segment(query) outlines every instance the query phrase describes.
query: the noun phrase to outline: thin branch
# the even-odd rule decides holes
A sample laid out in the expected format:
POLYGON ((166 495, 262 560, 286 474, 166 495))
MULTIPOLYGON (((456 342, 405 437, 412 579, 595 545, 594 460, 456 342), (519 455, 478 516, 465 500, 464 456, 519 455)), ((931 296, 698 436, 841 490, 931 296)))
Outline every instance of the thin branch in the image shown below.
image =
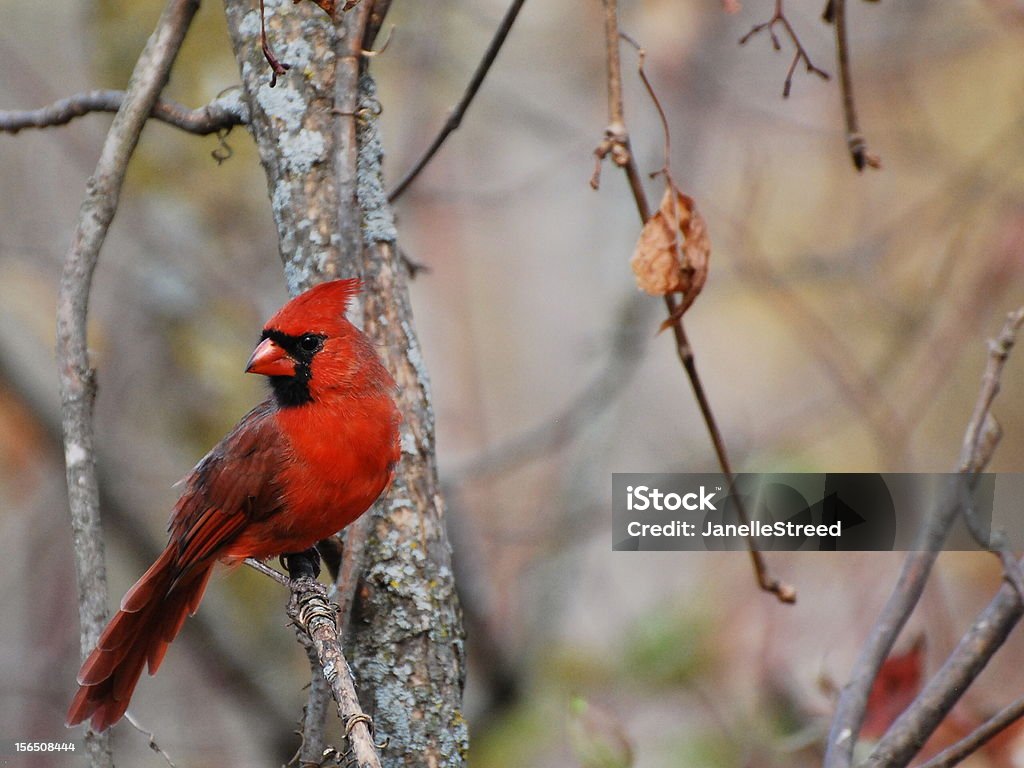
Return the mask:
POLYGON ((927 762, 920 765, 919 768, 952 768, 989 742, 993 738, 1019 720, 1024 714, 1024 695, 989 719, 970 734, 943 751, 927 762))
POLYGON ((310 681, 307 702, 303 710, 303 717, 301 733, 301 742, 296 754, 300 766, 318 766, 323 762, 326 724, 329 703, 331 696, 331 690, 328 684, 316 650, 310 642, 306 641, 304 645, 310 665, 310 681))
POLYGON ((373 518, 368 514, 358 519, 346 529, 344 553, 335 583, 337 590, 336 598, 339 608, 339 632, 343 639, 348 635, 352 614, 356 590, 365 568, 365 553, 373 518))
POLYGON ((125 718, 132 727, 147 738, 149 748, 162 757, 171 768, 176 768, 175 764, 171 758, 159 745, 153 732, 146 730, 134 717, 130 711, 125 713, 125 718))
POLYGON ((754 36, 767 29, 774 51, 781 51, 781 44, 774 30, 776 24, 781 24, 786 32, 795 49, 794 57, 788 69, 786 78, 784 82, 783 97, 786 98, 790 95, 793 75, 797 66, 801 60, 805 63, 806 71, 816 75, 825 80, 830 80, 830 74, 814 65, 791 24, 785 14, 783 0, 776 0, 774 12, 771 18, 766 22, 756 25, 739 40, 739 45, 744 45, 754 36))
MULTIPOLYGON (((369 55, 367 52, 372 50, 391 5, 391 0, 373 0, 363 36, 361 46, 365 55, 369 55)), ((374 54, 382 52, 387 47, 390 37, 390 33, 379 51, 374 54)))
MULTIPOLYGON (((853 90, 852 76, 850 67, 846 25, 846 7, 845 0, 831 0, 829 7, 831 11, 831 22, 834 26, 836 39, 837 64, 843 104, 847 143, 855 167, 860 173, 867 166, 878 170, 881 166, 881 161, 878 156, 869 152, 864 137, 860 132, 853 90)), ((830 17, 826 11, 826 21, 830 17)))
MULTIPOLYGON (((0 131, 15 134, 26 128, 44 128, 64 125, 79 117, 96 112, 117 113, 125 99, 126 93, 120 90, 92 90, 76 94, 39 109, 0 111, 0 131)), ((193 110, 169 99, 159 99, 153 106, 150 117, 196 135, 207 135, 248 122, 248 110, 237 94, 233 93, 218 98, 206 106, 193 110)))
MULTIPOLYGON (((142 130, 169 75, 170 69, 198 6, 198 0, 169 0, 135 67, 126 95, 109 131, 93 176, 89 180, 73 237, 64 261, 58 297, 56 346, 62 407, 67 483, 72 526, 81 618, 81 644, 83 659, 95 644, 106 621, 107 585, 95 461, 93 409, 96 388, 95 373, 89 362, 86 328, 91 281, 106 234, 116 212, 126 170, 142 130)), ((108 766, 112 764, 108 735, 98 736, 86 728, 86 748, 93 766, 108 766)))
POLYGON ((979 472, 984 465, 979 463, 979 459, 988 457, 978 455, 985 445, 983 438, 992 405, 1001 387, 1000 381, 1003 369, 1016 340, 1016 335, 1024 322, 1024 307, 1008 314, 1005 324, 998 337, 989 342, 989 357, 981 388, 964 440, 961 453, 959 472, 979 472))
POLYGON ((621 304, 615 316, 608 360, 603 370, 565 407, 558 412, 543 419, 542 423, 488 449, 464 465, 455 468, 445 476, 447 482, 458 484, 488 476, 499 475, 558 449, 570 442, 602 412, 612 404, 637 372, 639 362, 645 353, 650 334, 641 331, 641 316, 647 304, 642 296, 634 290, 621 304))
MULTIPOLYGON (((642 224, 650 218, 651 210, 631 147, 624 114, 617 6, 617 0, 604 0, 609 120, 604 137, 594 152, 596 164, 595 171, 590 183, 595 190, 599 187, 601 162, 607 157, 625 172, 642 224)), ((672 294, 665 294, 664 300, 673 334, 677 353, 689 380, 711 440, 721 470, 731 484, 734 476, 722 437, 698 372, 694 354, 684 329, 680 307, 672 294)), ((770 575, 762 553, 751 547, 748 536, 748 549, 759 587, 775 595, 782 603, 794 603, 797 594, 793 588, 770 575)), ((737 511, 742 520, 749 519, 740 499, 737 511)))
POLYGON ((326 588, 314 579, 305 578, 292 581, 292 594, 288 607, 288 614, 297 628, 313 647, 325 680, 336 702, 339 715, 345 726, 345 733, 350 745, 351 754, 359 768, 381 768, 381 762, 372 734, 372 722, 359 705, 350 669, 342 651, 336 620, 338 607, 328 600, 326 588))
POLYGON ((490 70, 516 20, 525 0, 513 0, 503 18, 461 99, 453 109, 441 130, 421 157, 387 196, 390 203, 399 198, 430 162, 449 136, 459 127, 464 116, 490 70))
MULTIPOLYGON (((919 551, 909 552, 896 586, 877 620, 850 674, 850 681, 841 692, 830 731, 824 768, 850 768, 856 740, 864 719, 870 689, 899 634, 919 600, 943 540, 961 506, 959 494, 951 493, 938 514, 932 516, 923 531, 919 551)), ((1024 610, 1015 587, 1007 583, 958 646, 945 665, 881 740, 871 758, 875 764, 902 765, 909 761, 995 651, 1024 610), (946 708, 939 713, 939 699, 946 708)), ((1005 362, 1024 317, 1022 309, 1010 314, 998 338, 991 343, 988 362, 975 408, 966 430, 959 471, 971 478, 983 469, 992 454, 977 437, 988 416, 1005 362)))
MULTIPOLYGON (((301 630, 300 640, 309 654, 314 671, 311 686, 324 688, 329 696, 333 695, 348 738, 359 766, 380 767, 380 761, 372 736, 372 724, 359 705, 350 670, 341 648, 341 636, 337 626, 338 606, 329 599, 327 589, 313 578, 293 579, 253 558, 246 558, 245 564, 290 590, 291 596, 287 611, 297 630, 301 630)), ((299 757, 304 761, 323 758, 323 716, 318 712, 310 712, 311 707, 322 707, 327 698, 311 696, 307 705, 299 757)))
MULTIPOLYGON (((275 690, 254 675, 254 670, 240 662, 236 649, 218 633, 208 613, 203 611, 191 618, 189 631, 180 640, 192 647, 205 675, 219 675, 233 683, 224 689, 239 704, 244 704, 251 725, 266 730, 287 721, 289 713, 275 690)), ((8 334, 0 337, 0 385, 21 402, 43 425, 48 452, 52 449, 57 460, 62 459, 61 411, 55 385, 50 389, 52 370, 38 356, 39 340, 32 334, 8 334)), ((140 522, 137 513, 145 501, 127 491, 121 476, 137 474, 119 464, 105 444, 96 445, 97 478, 99 490, 99 504, 115 544, 119 541, 132 559, 130 568, 143 570, 157 558, 164 544, 157 545, 150 533, 140 522), (111 466, 118 466, 116 480, 111 470, 111 466)), ((14 327, 12 317, 0 310, 0 327, 14 327)), ((207 595, 204 604, 217 600, 213 595, 207 595)))

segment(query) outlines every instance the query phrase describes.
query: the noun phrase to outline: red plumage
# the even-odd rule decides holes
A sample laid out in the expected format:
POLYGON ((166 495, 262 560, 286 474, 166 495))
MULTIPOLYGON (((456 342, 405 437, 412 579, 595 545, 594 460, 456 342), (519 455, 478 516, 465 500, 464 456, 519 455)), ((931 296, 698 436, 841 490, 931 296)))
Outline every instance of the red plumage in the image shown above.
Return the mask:
POLYGON ((154 675, 188 615, 195 613, 215 564, 303 552, 356 520, 389 485, 400 454, 398 429, 401 418, 392 397, 394 382, 377 357, 370 341, 344 317, 348 302, 358 290, 358 280, 339 280, 316 286, 286 304, 267 323, 246 371, 269 376, 273 394, 250 412, 186 477, 185 490, 172 511, 167 549, 129 591, 78 674, 79 689, 68 710, 68 726, 90 719, 95 730, 103 730, 122 718, 144 666, 154 675))

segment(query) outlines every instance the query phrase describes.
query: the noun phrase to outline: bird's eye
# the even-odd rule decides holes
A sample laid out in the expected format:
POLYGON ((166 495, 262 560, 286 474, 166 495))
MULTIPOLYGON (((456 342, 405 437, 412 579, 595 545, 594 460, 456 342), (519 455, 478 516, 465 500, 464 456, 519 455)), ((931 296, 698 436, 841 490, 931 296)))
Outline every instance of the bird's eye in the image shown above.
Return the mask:
POLYGON ((313 334, 306 334, 299 339, 299 346, 302 351, 309 353, 314 353, 320 350, 322 346, 322 339, 320 336, 313 334))

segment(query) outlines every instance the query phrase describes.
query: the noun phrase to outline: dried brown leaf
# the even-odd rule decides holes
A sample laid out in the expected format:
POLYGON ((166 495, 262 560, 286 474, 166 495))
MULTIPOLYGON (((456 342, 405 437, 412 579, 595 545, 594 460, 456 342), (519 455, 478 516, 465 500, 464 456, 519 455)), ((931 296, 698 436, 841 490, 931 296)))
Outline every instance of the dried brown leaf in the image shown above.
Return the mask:
MULTIPOLYGON (((336 0, 314 0, 312 1, 333 18, 336 2, 336 0)), ((293 0, 296 5, 302 0, 293 0)))
POLYGON ((631 261, 631 265, 639 288, 651 295, 662 296, 672 293, 683 293, 683 300, 677 315, 681 316, 692 304, 704 286, 708 275, 710 244, 706 225, 692 199, 670 183, 667 187, 658 210, 644 225, 631 261))

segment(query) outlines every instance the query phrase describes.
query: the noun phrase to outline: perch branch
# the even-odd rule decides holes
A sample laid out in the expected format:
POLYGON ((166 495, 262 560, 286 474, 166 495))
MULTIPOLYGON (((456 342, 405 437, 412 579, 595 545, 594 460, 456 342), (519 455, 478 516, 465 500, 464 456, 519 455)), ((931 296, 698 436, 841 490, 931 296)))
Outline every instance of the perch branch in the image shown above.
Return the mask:
MULTIPOLYGON (((97 641, 106 619, 107 588, 96 472, 92 415, 96 388, 95 373, 89 362, 86 328, 91 281, 106 234, 116 212, 127 167, 145 123, 169 75, 170 69, 198 6, 198 0, 169 0, 156 26, 136 64, 123 101, 107 135, 94 173, 89 181, 72 240, 63 265, 58 296, 56 348, 60 386, 68 495, 72 526, 81 619, 81 649, 84 658, 97 641)), ((107 766, 112 764, 108 736, 99 736, 86 728, 86 748, 93 766, 107 766)))
POLYGON ((372 722, 360 707, 349 667, 342 651, 337 622, 337 605, 330 601, 326 587, 314 579, 307 577, 292 579, 259 561, 249 557, 244 563, 289 589, 291 594, 287 610, 289 616, 299 633, 300 640, 318 663, 318 667, 336 703, 351 749, 351 756, 360 768, 380 768, 381 764, 372 733, 372 722))
MULTIPOLYGON (((0 131, 15 134, 26 128, 44 128, 64 125, 79 117, 96 112, 118 112, 127 96, 124 90, 90 90, 59 100, 48 106, 33 110, 20 110, 0 111, 0 131)), ((248 122, 248 112, 243 102, 232 94, 215 100, 203 107, 193 110, 169 99, 160 99, 154 104, 149 117, 161 121, 195 135, 207 135, 248 122)))
POLYGON ((328 601, 324 586, 311 579, 300 579, 293 586, 288 612, 297 628, 302 631, 314 648, 326 681, 336 702, 339 715, 345 726, 345 734, 349 743, 351 756, 358 768, 381 768, 380 758, 373 737, 371 720, 362 710, 358 701, 350 668, 343 654, 337 630, 336 617, 337 607, 328 601))
POLYGON ((388 195, 389 202, 394 202, 420 174, 433 158, 451 133, 458 129, 464 116, 496 59, 523 5, 526 0, 513 0, 506 12, 471 80, 458 104, 452 109, 446 122, 429 147, 420 158, 388 195))

